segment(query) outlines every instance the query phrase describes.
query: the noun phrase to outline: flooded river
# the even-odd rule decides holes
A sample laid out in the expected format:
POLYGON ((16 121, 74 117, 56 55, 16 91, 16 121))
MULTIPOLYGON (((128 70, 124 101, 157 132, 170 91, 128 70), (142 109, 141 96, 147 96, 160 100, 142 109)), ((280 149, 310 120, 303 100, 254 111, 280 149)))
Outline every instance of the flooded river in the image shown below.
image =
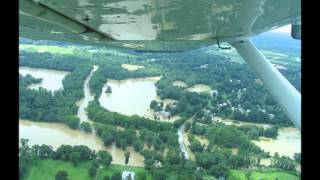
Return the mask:
POLYGON ((66 75, 70 73, 70 72, 65 71, 61 71, 45 69, 37 68, 23 67, 19 67, 19 74, 23 75, 24 76, 28 74, 36 78, 42 78, 42 82, 37 84, 31 84, 28 88, 34 89, 38 89, 40 87, 44 88, 51 91, 55 91, 61 89, 63 89, 63 86, 62 81, 66 75))
MULTIPOLYGON (((78 130, 74 130, 63 124, 59 123, 33 122, 35 121, 21 120, 20 118, 19 123, 19 138, 25 138, 29 139, 29 145, 42 144, 51 145, 55 149, 62 145, 84 145, 95 151, 104 150, 108 151, 112 156, 113 159, 112 164, 125 165, 125 161, 124 150, 117 148, 114 143, 108 147, 104 147, 102 140, 94 134, 89 134, 78 130)), ((133 166, 137 166, 144 167, 143 158, 141 155, 134 151, 132 147, 126 148, 130 153, 130 157, 128 165, 133 166)))
POLYGON ((93 66, 93 68, 89 75, 86 79, 84 83, 84 98, 77 102, 77 104, 79 107, 77 114, 77 115, 80 119, 81 122, 83 122, 83 121, 91 123, 88 118, 87 113, 85 110, 85 109, 88 105, 88 103, 94 99, 94 95, 91 94, 89 90, 89 81, 91 78, 93 74, 98 68, 98 66, 93 66))

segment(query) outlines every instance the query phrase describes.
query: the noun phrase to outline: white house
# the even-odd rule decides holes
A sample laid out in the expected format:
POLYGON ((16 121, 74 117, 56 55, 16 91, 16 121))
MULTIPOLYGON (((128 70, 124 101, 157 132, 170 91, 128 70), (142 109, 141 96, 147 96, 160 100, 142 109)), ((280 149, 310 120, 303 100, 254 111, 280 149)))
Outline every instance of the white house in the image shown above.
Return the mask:
POLYGON ((129 180, 129 176, 131 176, 131 180, 135 180, 135 176, 134 178, 135 173, 133 172, 127 171, 123 171, 122 174, 122 180, 129 180))

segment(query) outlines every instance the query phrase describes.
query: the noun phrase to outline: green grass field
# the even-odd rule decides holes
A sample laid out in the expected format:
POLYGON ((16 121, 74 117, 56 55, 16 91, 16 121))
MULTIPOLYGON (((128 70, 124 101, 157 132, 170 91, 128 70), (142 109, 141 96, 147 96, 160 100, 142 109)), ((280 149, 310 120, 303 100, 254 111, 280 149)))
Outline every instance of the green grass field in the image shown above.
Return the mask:
MULTIPOLYGON (((69 179, 72 180, 92 180, 92 178, 90 178, 88 174, 88 170, 90 166, 90 162, 87 162, 79 163, 75 168, 72 163, 64 161, 58 160, 52 160, 48 159, 46 160, 41 160, 37 162, 34 166, 30 167, 27 177, 23 179, 26 180, 54 180, 55 174, 60 170, 65 170, 68 174, 69 179)), ((102 180, 105 175, 109 175, 110 179, 113 173, 117 171, 122 172, 123 170, 132 171, 136 173, 141 172, 146 172, 144 168, 115 165, 112 165, 108 167, 109 168, 104 167, 98 171, 98 176, 97 180, 102 180)), ((147 173, 147 180, 152 180, 151 175, 152 174, 147 173)))
MULTIPOLYGON (((260 180, 275 180, 277 177, 278 179, 279 180, 299 180, 299 177, 295 175, 285 172, 278 171, 260 172, 256 171, 252 171, 251 175, 251 179, 254 180, 258 180, 260 177, 260 180)), ((234 179, 241 180, 247 180, 246 176, 246 172, 248 171, 242 170, 231 170, 231 176, 235 177, 234 178, 234 179)))

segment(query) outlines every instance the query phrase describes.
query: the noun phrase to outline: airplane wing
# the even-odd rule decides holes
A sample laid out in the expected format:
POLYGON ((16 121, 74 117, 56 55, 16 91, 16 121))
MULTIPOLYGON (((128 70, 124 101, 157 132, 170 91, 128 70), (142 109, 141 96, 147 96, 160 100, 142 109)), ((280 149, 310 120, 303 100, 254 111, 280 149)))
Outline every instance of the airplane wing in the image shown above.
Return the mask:
POLYGON ((147 51, 183 51, 207 46, 232 39, 253 36, 263 32, 289 24, 301 18, 301 4, 300 0, 196 0, 87 0, 19 0, 19 30, 20 36, 35 39, 43 39, 82 43, 82 44, 128 48, 147 51))

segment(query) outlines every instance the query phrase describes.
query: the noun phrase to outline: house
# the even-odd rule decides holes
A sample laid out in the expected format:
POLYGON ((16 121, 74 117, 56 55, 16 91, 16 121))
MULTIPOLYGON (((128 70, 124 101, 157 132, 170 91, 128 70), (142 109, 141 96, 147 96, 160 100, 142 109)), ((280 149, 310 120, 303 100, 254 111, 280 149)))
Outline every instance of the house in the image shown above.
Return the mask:
POLYGON ((133 172, 127 171, 123 171, 122 174, 122 180, 129 180, 131 176, 131 180, 135 180, 135 173, 133 172))
POLYGON ((157 111, 157 116, 159 116, 165 119, 171 118, 169 117, 171 116, 170 112, 162 111, 158 112, 157 111))

